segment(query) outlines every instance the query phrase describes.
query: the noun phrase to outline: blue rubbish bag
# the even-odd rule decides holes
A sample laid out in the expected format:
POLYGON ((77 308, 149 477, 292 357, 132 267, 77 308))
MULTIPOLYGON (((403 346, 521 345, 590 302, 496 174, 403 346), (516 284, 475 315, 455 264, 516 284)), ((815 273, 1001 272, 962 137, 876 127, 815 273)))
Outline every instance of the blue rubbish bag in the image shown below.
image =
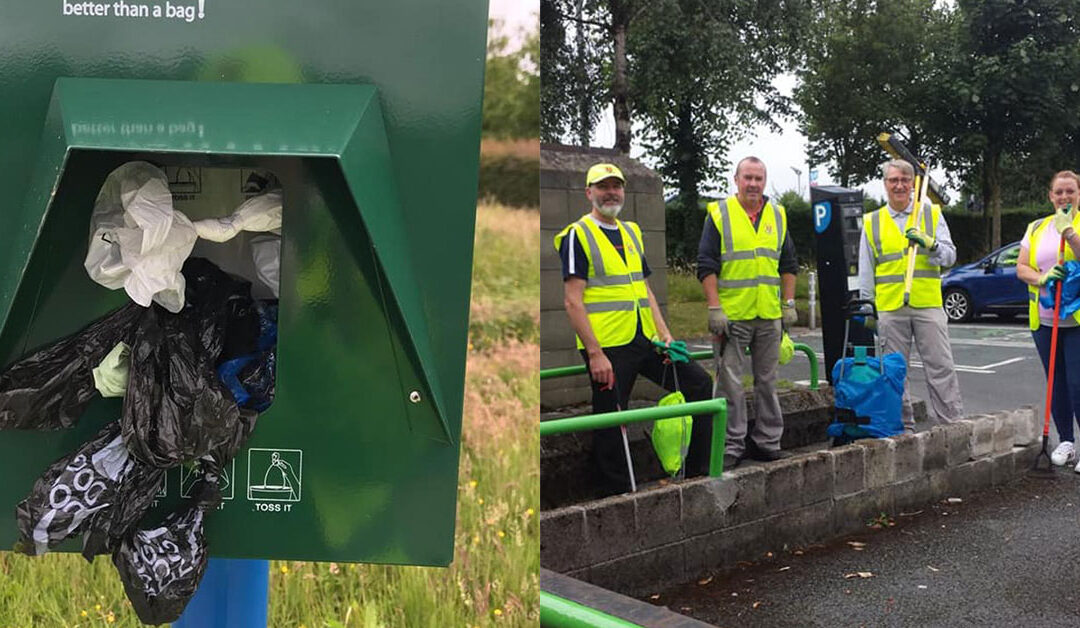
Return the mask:
POLYGON ((881 371, 881 364, 877 357, 845 357, 833 366, 834 396, 837 418, 827 429, 828 435, 842 442, 874 437, 880 438, 902 433, 904 429, 901 416, 903 390, 907 367, 901 353, 891 353, 884 356, 884 372, 881 371))
POLYGON ((1045 289, 1040 291, 1040 303, 1046 308, 1053 310, 1055 303, 1055 298, 1058 284, 1062 282, 1063 288, 1059 316, 1060 320, 1065 320, 1074 315, 1080 308, 1080 261, 1068 261, 1063 264, 1067 274, 1063 280, 1050 280, 1046 285, 1045 289))

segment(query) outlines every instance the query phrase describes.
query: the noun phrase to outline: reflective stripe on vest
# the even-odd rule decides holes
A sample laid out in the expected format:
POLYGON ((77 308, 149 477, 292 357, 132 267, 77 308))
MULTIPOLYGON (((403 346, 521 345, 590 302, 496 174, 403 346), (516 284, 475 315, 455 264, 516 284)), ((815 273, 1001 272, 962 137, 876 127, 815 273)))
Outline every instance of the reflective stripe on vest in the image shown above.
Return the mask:
MULTIPOLYGON (((559 249, 563 239, 572 231, 582 243, 589 263, 583 300, 592 330, 602 348, 628 344, 635 337, 639 316, 644 335, 651 338, 656 332, 643 273, 644 252, 639 228, 635 223, 616 221, 622 237, 625 261, 598 225, 586 215, 557 234, 554 239, 555 249, 559 249)), ((581 338, 577 338, 577 348, 584 348, 581 338)))
POLYGON ((755 318, 776 319, 781 317, 779 262, 781 250, 786 233, 786 213, 782 205, 767 202, 756 229, 736 196, 729 196, 724 203, 710 202, 707 207, 713 222, 720 235, 720 253, 721 267, 718 279, 718 291, 720 303, 730 320, 747 320, 755 318))
MULTIPOLYGON (((1042 236, 1052 237, 1058 240, 1055 250, 1060 246, 1060 237, 1055 230, 1049 229, 1052 222, 1052 216, 1030 222, 1024 239, 1029 246, 1029 266, 1041 274, 1050 268, 1040 268, 1037 263, 1037 254, 1042 236)), ((1028 285, 1028 298, 1029 304, 1028 311, 1029 328, 1034 331, 1041 325, 1038 301, 1040 290, 1046 289, 1038 286, 1028 285)), ((1068 261, 1076 259, 1070 247, 1066 245, 1063 260, 1068 261)), ((1080 324, 1080 310, 1072 316, 1080 324)))
MULTIPOLYGON (((866 236, 869 242, 874 263, 875 297, 876 308, 880 311, 893 311, 903 307, 904 282, 907 269, 907 251, 909 242, 889 213, 888 206, 884 206, 870 214, 866 220, 866 236)), ((909 305, 916 308, 942 307, 940 267, 930 263, 928 249, 918 246, 916 253, 909 305)), ((941 218, 940 206, 932 205, 929 210, 922 210, 918 228, 925 233, 933 235, 941 218)), ((908 216, 904 231, 915 226, 914 210, 908 216)))

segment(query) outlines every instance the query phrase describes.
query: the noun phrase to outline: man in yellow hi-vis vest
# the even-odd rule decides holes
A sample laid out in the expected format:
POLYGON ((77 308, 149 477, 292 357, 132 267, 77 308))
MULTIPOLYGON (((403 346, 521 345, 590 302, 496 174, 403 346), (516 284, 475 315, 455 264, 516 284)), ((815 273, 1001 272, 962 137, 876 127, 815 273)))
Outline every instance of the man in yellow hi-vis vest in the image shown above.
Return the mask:
MULTIPOLYGON (((888 204, 864 217, 859 257, 858 284, 861 299, 874 299, 879 317, 879 326, 885 352, 901 352, 909 368, 912 342, 918 347, 929 391, 930 415, 942 423, 961 419, 963 412, 958 380, 954 367, 945 314, 942 308, 941 270, 955 263, 956 251, 946 221, 938 205, 924 205, 917 224, 913 209, 914 169, 908 161, 891 160, 881 165, 888 204), (906 252, 911 243, 917 244, 914 273, 908 305, 904 304, 905 277, 908 261, 906 252)), ((906 432, 913 432, 915 427, 908 383, 905 379, 902 416, 906 432)))
MULTIPOLYGON (((616 219, 625 201, 624 174, 614 164, 595 164, 587 173, 585 194, 591 205, 591 211, 555 235, 554 244, 561 257, 564 281, 564 305, 577 338, 577 344, 591 376, 593 413, 626 410, 634 380, 640 374, 669 390, 674 390, 676 382, 688 401, 710 399, 711 383, 707 373, 692 361, 665 365, 664 359, 651 342, 654 337, 666 343, 673 341, 647 279, 651 271, 645 258, 642 235, 638 224, 616 219)), ((593 456, 599 475, 599 487, 606 493, 625 492, 630 485, 619 427, 593 431, 593 456)), ((694 417, 691 440, 686 462, 688 476, 707 473, 711 434, 710 416, 694 417)))
POLYGON ((713 335, 714 353, 719 356, 717 387, 729 401, 724 469, 736 467, 745 456, 770 462, 787 456, 780 451, 783 418, 775 386, 783 324, 792 325, 796 322, 794 295, 798 263, 794 246, 787 229, 785 208, 765 197, 766 165, 757 157, 746 157, 737 164, 734 178, 738 193, 722 201, 709 204, 699 245, 697 275, 702 284, 708 305, 708 328, 713 335), (748 428, 747 412, 742 380, 745 347, 750 347, 755 396, 756 420, 750 444, 745 442, 748 428))

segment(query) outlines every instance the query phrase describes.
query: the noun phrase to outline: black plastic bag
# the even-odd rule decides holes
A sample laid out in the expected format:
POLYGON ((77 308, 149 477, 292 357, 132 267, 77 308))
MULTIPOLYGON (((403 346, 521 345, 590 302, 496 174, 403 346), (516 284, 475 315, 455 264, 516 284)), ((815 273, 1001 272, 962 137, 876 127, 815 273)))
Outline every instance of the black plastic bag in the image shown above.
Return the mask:
POLYGON ((130 303, 97 320, 78 332, 52 344, 12 364, 0 373, 0 429, 24 429, 51 430, 71 427, 77 422, 91 399, 97 395, 92 370, 121 341, 128 342, 137 321, 144 309, 134 303, 130 303))
POLYGON ((243 336, 258 338, 258 320, 250 293, 250 283, 235 280, 206 260, 195 258, 186 261, 183 271, 187 283, 186 304, 180 313, 173 315, 156 306, 148 309, 140 319, 132 340, 128 387, 121 421, 124 439, 132 453, 142 461, 156 467, 167 468, 198 459, 230 439, 239 418, 237 406, 231 394, 219 380, 215 367, 229 339, 243 336))
POLYGON ((141 319, 132 342, 128 387, 125 397, 121 421, 124 440, 132 453, 145 463, 161 468, 169 468, 205 455, 223 438, 223 431, 238 418, 236 403, 213 374, 211 357, 201 353, 197 331, 180 315, 170 316, 154 305, 141 319))
MULTIPOLYGON (((109 521, 126 522, 130 528, 151 505, 165 471, 142 468, 128 452, 120 435, 119 425, 113 421, 74 453, 55 462, 36 480, 28 497, 16 506, 16 522, 21 536, 15 546, 16 550, 32 555, 40 555, 57 546, 63 541, 109 521), (147 495, 135 495, 130 490, 131 486, 150 484, 155 488, 147 495)), ((113 524, 104 529, 114 529, 113 524)))
POLYGON ((115 505, 94 514, 90 519, 83 537, 82 555, 90 562, 96 555, 113 553, 119 546, 122 539, 137 525, 153 504, 157 495, 161 490, 166 470, 147 465, 132 456, 130 470, 125 474, 117 491, 117 497, 115 505))
POLYGON ((146 530, 135 530, 126 537, 112 556, 126 593, 141 621, 147 624, 159 624, 176 621, 197 589, 206 568, 208 556, 203 526, 206 513, 220 505, 220 497, 216 477, 209 474, 195 486, 196 498, 187 506, 165 518, 160 526, 146 530))
POLYGON ((203 258, 191 258, 186 261, 182 270, 186 283, 186 306, 180 315, 198 323, 201 335, 202 349, 216 367, 222 357, 239 355, 255 350, 260 331, 258 314, 255 303, 250 294, 251 283, 227 274, 210 261, 203 258))
POLYGON ((248 400, 245 406, 260 412, 267 410, 272 404, 275 392, 276 364, 276 348, 260 354, 260 358, 249 363, 239 372, 239 380, 249 396, 248 400))

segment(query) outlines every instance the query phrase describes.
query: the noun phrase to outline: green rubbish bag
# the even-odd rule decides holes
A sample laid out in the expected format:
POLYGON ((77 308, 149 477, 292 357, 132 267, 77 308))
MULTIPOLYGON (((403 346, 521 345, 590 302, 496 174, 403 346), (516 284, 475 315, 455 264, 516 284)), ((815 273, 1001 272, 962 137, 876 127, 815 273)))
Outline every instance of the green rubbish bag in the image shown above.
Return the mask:
MULTIPOLYGON (((682 466, 690 443, 692 428, 692 418, 688 416, 666 418, 655 421, 651 437, 654 449, 664 469, 673 477, 678 474, 682 466)), ((668 394, 659 400, 658 406, 664 406, 685 404, 686 400, 682 392, 677 391, 668 394)))
POLYGON ((794 344, 787 332, 783 331, 779 353, 779 364, 784 365, 790 362, 794 354, 794 344))

